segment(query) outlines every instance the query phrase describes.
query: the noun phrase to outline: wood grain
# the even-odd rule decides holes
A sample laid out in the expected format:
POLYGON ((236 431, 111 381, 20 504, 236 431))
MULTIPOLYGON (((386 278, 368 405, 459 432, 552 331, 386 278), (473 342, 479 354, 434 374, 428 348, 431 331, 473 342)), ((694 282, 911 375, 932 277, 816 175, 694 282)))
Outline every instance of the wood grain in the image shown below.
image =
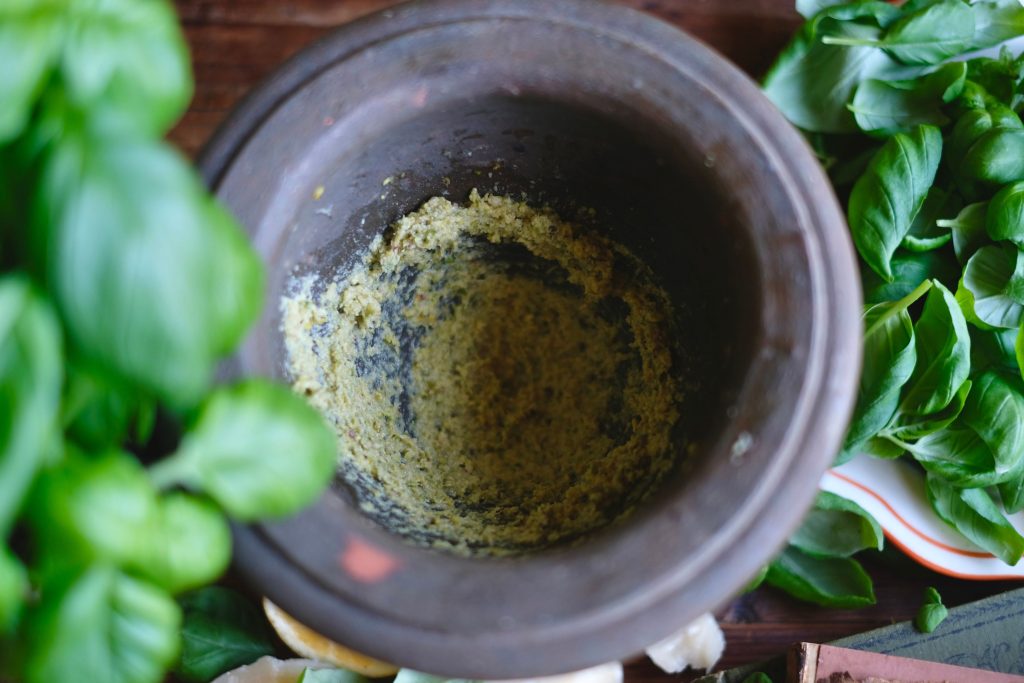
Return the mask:
MULTIPOLYGON (((331 28, 394 4, 393 0, 176 0, 195 63, 196 91, 192 106, 169 137, 187 153, 194 156, 229 110, 279 64, 305 46, 326 34, 331 28)), ((799 603, 767 587, 737 598, 718 613, 728 642, 722 667, 752 662, 782 654, 793 641, 822 642, 914 617, 926 585, 936 586, 949 605, 957 605, 1017 586, 1009 583, 975 583, 958 581, 931 573, 892 551, 866 560, 867 569, 875 577, 878 605, 858 611, 829 610, 799 603)), ((753 76, 760 76, 799 23, 792 0, 623 0, 626 5, 653 14, 685 30, 726 55, 753 76)), ((631 683, 692 680, 690 675, 667 677, 644 659, 628 666, 626 679, 631 683)))

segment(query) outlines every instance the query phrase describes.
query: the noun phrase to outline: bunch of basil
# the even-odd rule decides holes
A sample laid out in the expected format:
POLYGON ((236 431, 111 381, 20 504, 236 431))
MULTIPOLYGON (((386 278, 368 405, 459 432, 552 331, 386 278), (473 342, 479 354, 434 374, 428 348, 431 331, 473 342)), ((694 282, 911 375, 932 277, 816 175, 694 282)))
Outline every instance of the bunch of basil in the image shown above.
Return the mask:
POLYGON ((260 261, 231 217, 207 194, 189 164, 159 139, 184 110, 193 90, 188 55, 173 9, 165 0, 5 0, 0 5, 0 357, 0 674, 36 683, 74 680, 131 683, 159 681, 178 655, 181 613, 173 594, 215 580, 229 563, 231 542, 225 512, 241 521, 291 514, 314 499, 333 475, 335 439, 316 413, 288 389, 259 379, 211 389, 212 374, 219 358, 232 351, 262 309, 264 277, 260 261), (149 453, 157 410, 172 424, 183 425, 183 436, 148 468, 126 450, 149 453))
POLYGON ((1012 565, 1024 554, 1024 540, 1004 516, 1024 508, 1024 334, 1024 151, 1024 126, 1018 113, 1024 104, 1024 62, 1004 49, 998 58, 960 56, 1024 35, 1024 8, 1018 0, 911 0, 899 6, 871 0, 850 3, 798 0, 797 7, 809 19, 766 75, 763 90, 792 122, 804 130, 826 167, 840 198, 846 202, 852 238, 861 258, 865 301, 864 363, 856 408, 840 462, 858 453, 914 461, 927 472, 927 495, 937 515, 973 542, 1012 565))

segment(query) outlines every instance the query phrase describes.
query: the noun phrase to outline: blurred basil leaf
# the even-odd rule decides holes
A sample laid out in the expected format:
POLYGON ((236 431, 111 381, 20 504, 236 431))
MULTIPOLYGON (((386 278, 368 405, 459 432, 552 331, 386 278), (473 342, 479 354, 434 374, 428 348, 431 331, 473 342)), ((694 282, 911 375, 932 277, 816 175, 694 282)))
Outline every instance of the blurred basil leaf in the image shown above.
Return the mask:
POLYGON ((24 278, 8 275, 0 278, 0 544, 5 539, 35 474, 58 439, 57 423, 63 368, 60 328, 51 307, 24 278))
POLYGON ((196 424, 186 435, 178 452, 153 466, 151 476, 161 486, 180 484, 205 492, 233 516, 243 520, 292 514, 313 501, 333 475, 336 461, 336 443, 334 435, 314 409, 286 388, 258 378, 215 390, 202 408, 196 424))
POLYGON ((13 629, 18 621, 28 593, 28 579, 26 570, 17 557, 12 555, 4 545, 0 542, 0 639, 9 634, 13 629))
POLYGON ((190 166, 163 144, 81 129, 69 130, 47 159, 42 186, 36 200, 34 239, 36 259, 63 316, 70 338, 85 359, 149 389, 173 405, 188 406, 196 402, 207 387, 216 358, 233 347, 262 308, 262 269, 260 261, 230 216, 204 192, 190 166))
POLYGON ((26 683, 51 683, 55 681, 93 681, 107 683, 157 683, 162 680, 164 671, 178 655, 181 616, 179 608, 169 596, 149 584, 130 577, 105 564, 99 564, 48 585, 40 604, 30 615, 30 633, 26 675, 26 683))
POLYGON ((211 503, 183 493, 173 492, 164 496, 159 502, 146 548, 139 560, 129 566, 139 574, 172 593, 197 587, 217 579, 227 568, 231 558, 231 534, 226 520, 218 508, 211 503))
POLYGON ((60 4, 47 6, 36 0, 5 0, 0 6, 0 65, 0 103, 0 144, 8 141, 21 133, 29 122, 31 112, 47 78, 57 62, 65 32, 60 4))

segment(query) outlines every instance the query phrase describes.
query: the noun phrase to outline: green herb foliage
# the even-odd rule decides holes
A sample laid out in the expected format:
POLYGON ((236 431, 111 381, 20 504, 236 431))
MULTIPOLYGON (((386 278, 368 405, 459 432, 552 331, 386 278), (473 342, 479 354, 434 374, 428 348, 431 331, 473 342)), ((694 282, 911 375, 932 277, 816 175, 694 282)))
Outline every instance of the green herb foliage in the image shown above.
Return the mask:
POLYGON ((273 640, 262 612, 246 597, 232 590, 218 586, 210 586, 182 595, 178 601, 184 613, 182 632, 182 651, 180 659, 174 670, 176 677, 189 683, 205 683, 225 672, 254 661, 262 656, 274 654, 273 640))
MULTIPOLYGON (((213 368, 234 349, 262 309, 264 274, 259 258, 232 217, 208 194, 188 162, 160 139, 186 108, 193 89, 188 56, 174 9, 168 0, 106 0, 99 2, 6 0, 0 4, 0 327, 0 650, 4 676, 30 683, 75 680, 115 683, 156 683, 182 652, 181 609, 172 596, 215 580, 230 563, 231 543, 227 514, 245 521, 291 514, 315 499, 331 478, 334 456, 333 435, 314 410, 287 389, 259 379, 213 389, 213 368), (158 413, 166 426, 159 444, 180 443, 166 458, 153 437, 158 413)), ((180 670, 187 680, 202 680, 271 651, 268 639, 254 639, 255 617, 216 593, 183 600, 188 617, 180 670), (219 647, 197 655, 196 639, 217 640, 219 647)))
MULTIPOLYGON (((928 499, 936 514, 975 545, 1014 565, 1024 553, 1024 539, 1005 518, 1007 513, 1024 509, 1024 302, 1024 90, 1024 61, 1003 48, 997 57, 966 54, 1024 35, 1024 7, 1016 0, 920 0, 899 4, 800 0, 796 6, 808 19, 765 76, 764 92, 807 137, 846 204, 852 240, 860 256, 865 298, 863 368, 857 402, 839 463, 853 457, 905 458, 926 471, 928 499)), ((767 581, 809 600, 832 605, 869 604, 870 582, 848 554, 823 555, 807 537, 825 514, 816 508, 768 573, 767 581)), ((941 604, 936 595, 925 623, 935 626, 941 604)))
POLYGON ((936 589, 932 587, 928 587, 925 591, 923 602, 915 618, 914 623, 918 630, 924 633, 931 633, 943 622, 948 615, 948 610, 942 602, 941 596, 936 589))

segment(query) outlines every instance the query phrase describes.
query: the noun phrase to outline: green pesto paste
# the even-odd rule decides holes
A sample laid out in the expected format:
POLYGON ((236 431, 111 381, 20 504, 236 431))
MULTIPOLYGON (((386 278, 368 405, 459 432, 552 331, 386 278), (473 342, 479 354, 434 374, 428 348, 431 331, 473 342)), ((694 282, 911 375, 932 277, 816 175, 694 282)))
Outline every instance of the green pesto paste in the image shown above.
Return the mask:
POLYGON ((292 384, 335 425, 339 447, 339 471, 368 515, 413 541, 463 553, 512 554, 577 538, 626 515, 656 486, 674 464, 672 443, 683 390, 668 298, 645 265, 618 244, 509 197, 479 196, 474 190, 467 207, 436 197, 402 219, 372 245, 346 276, 325 285, 307 277, 283 301, 283 324, 292 384))

